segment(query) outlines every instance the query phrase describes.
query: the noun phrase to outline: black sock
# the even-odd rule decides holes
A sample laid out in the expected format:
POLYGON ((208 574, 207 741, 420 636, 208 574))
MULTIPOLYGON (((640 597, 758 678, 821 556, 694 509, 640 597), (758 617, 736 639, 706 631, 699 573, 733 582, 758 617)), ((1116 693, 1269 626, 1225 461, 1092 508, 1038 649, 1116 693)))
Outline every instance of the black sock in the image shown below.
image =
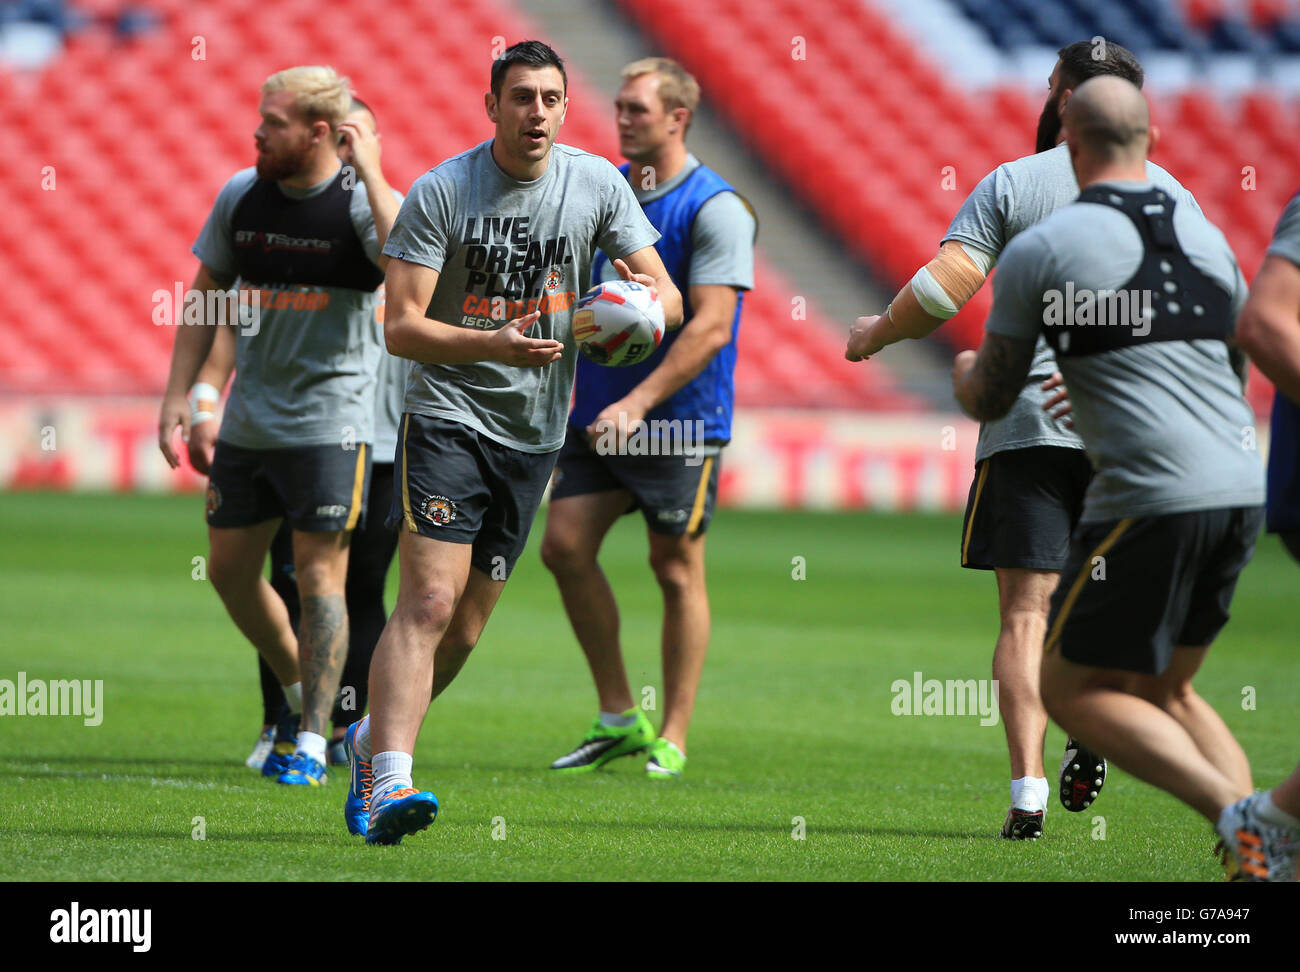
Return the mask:
POLYGON ((335 728, 343 728, 360 719, 368 704, 368 675, 372 656, 387 619, 383 598, 387 576, 397 545, 398 533, 383 526, 392 501, 393 467, 390 462, 373 465, 364 526, 353 532, 350 544, 346 597, 350 633, 348 653, 341 679, 340 696, 336 701, 332 717, 335 728), (355 703, 353 707, 343 708, 344 700, 355 703))
POLYGON ((276 723, 281 709, 285 701, 283 690, 273 672, 265 660, 258 656, 260 682, 263 705, 263 726, 272 726, 276 723))

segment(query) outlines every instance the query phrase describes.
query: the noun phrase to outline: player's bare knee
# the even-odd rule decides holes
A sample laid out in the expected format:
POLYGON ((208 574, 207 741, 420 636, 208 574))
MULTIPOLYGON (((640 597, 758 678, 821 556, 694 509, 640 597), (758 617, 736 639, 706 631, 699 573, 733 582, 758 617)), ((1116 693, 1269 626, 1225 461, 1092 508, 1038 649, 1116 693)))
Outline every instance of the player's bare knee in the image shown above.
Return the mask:
POLYGON ((543 539, 540 552, 543 563, 553 574, 564 574, 573 572, 594 561, 594 557, 584 550, 573 535, 560 530, 553 531, 548 530, 543 539))
POLYGON ((700 570, 687 551, 675 548, 670 550, 652 549, 649 558, 651 568, 664 594, 685 594, 698 584, 701 578, 697 574, 700 570))
POLYGON ((1046 632, 1048 615, 1045 606, 1043 610, 1024 608, 1018 608, 1003 612, 1000 619, 1000 631, 1004 641, 1009 639, 1016 649, 1024 651, 1041 649, 1046 632))
POLYGON ((208 568, 209 577, 213 586, 222 597, 233 596, 246 596, 249 590, 255 587, 261 578, 261 558, 253 565, 229 554, 213 550, 210 556, 208 568))
POLYGON ((455 595, 449 587, 431 586, 400 599, 397 610, 402 614, 402 621, 424 633, 436 634, 440 638, 450 625, 454 616, 456 605, 455 595))
POLYGON ((334 564, 326 562, 306 564, 295 567, 295 574, 300 594, 304 596, 316 596, 336 594, 340 596, 344 594, 345 578, 334 564))
POLYGON ((1013 622, 1022 624, 1030 620, 1045 624, 1050 611, 1051 592, 1040 588, 1033 590, 1023 590, 1000 598, 999 611, 1003 626, 1006 627, 1013 622))
POLYGON ((1173 679, 1154 676, 1137 680, 1131 691, 1151 703, 1168 712, 1189 704, 1196 696, 1189 680, 1179 678, 1173 679))

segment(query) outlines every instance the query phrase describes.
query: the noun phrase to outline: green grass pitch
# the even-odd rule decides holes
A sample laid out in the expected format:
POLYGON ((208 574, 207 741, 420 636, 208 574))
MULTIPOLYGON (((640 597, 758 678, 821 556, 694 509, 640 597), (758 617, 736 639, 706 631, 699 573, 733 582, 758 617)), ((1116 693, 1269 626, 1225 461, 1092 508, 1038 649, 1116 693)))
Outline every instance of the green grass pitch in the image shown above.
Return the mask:
MULTIPOLYGON (((207 553, 200 497, 6 494, 0 505, 0 677, 103 679, 105 714, 96 728, 75 717, 0 716, 0 880, 907 880, 1221 880, 1208 825, 1170 798, 1115 770, 1100 801, 1084 814, 1070 815, 1054 802, 1036 845, 996 839, 1009 798, 1003 729, 970 716, 895 716, 891 686, 898 678, 987 679, 997 627, 993 577, 957 567, 958 519, 946 516, 720 512, 708 536, 714 635, 692 730, 686 778, 671 785, 646 781, 637 758, 619 760, 595 775, 553 779, 544 767, 574 745, 594 713, 595 695, 551 581, 536 555, 540 524, 473 658, 427 719, 416 751, 415 784, 437 793, 443 809, 434 827, 394 848, 367 847, 345 833, 340 812, 347 778, 336 769, 325 789, 278 788, 243 766, 261 714, 253 652, 233 629, 209 583, 192 579, 194 557, 207 553), (807 579, 794 579, 796 558, 803 558, 807 579)), ((1273 785, 1295 765, 1300 682, 1292 677, 1299 575, 1274 538, 1264 538, 1239 588, 1233 618, 1198 679, 1199 690, 1221 712, 1253 760, 1257 786, 1273 785)), ((659 595, 646 564, 642 521, 628 516, 609 538, 603 562, 620 599, 625 650, 634 690, 661 686, 658 656, 659 595)), ((1053 779, 1064 736, 1053 726, 1048 734, 1048 776, 1053 779)))

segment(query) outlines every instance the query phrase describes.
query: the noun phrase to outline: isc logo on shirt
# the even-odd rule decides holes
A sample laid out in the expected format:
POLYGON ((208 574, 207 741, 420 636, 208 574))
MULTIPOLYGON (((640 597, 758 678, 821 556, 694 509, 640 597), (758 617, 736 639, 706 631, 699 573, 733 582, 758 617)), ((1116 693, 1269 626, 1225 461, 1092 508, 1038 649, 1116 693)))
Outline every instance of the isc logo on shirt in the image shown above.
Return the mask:
POLYGON ((347 515, 348 509, 346 506, 338 504, 326 505, 317 507, 314 515, 325 517, 337 517, 347 515))

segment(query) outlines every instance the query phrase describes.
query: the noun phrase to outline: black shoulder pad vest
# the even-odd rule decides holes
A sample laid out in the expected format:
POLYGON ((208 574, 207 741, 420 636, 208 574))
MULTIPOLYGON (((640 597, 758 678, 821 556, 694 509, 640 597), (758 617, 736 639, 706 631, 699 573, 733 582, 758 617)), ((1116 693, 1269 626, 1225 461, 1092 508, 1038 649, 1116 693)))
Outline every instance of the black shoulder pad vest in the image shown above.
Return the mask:
POLYGON ((1173 228, 1174 200, 1158 187, 1142 193, 1114 191, 1101 184, 1084 189, 1077 201, 1106 205, 1125 214, 1143 238, 1144 257, 1132 277, 1116 291, 1117 299, 1106 292, 1093 296, 1092 321, 1099 321, 1100 303, 1108 304, 1108 324, 1078 322, 1078 310, 1066 301, 1065 314, 1071 323, 1044 327, 1042 333, 1059 358, 1111 351, 1146 343, 1208 339, 1227 340, 1232 330, 1231 297, 1219 284, 1191 263, 1179 244, 1173 228), (1149 310, 1149 316, 1144 322, 1141 315, 1149 310))
POLYGON ((236 206, 231 223, 237 272, 247 282, 258 285, 279 284, 339 287, 374 292, 383 281, 384 273, 369 260, 353 225, 349 209, 353 191, 343 187, 345 166, 325 190, 309 198, 295 199, 284 194, 273 180, 259 178, 236 206))

